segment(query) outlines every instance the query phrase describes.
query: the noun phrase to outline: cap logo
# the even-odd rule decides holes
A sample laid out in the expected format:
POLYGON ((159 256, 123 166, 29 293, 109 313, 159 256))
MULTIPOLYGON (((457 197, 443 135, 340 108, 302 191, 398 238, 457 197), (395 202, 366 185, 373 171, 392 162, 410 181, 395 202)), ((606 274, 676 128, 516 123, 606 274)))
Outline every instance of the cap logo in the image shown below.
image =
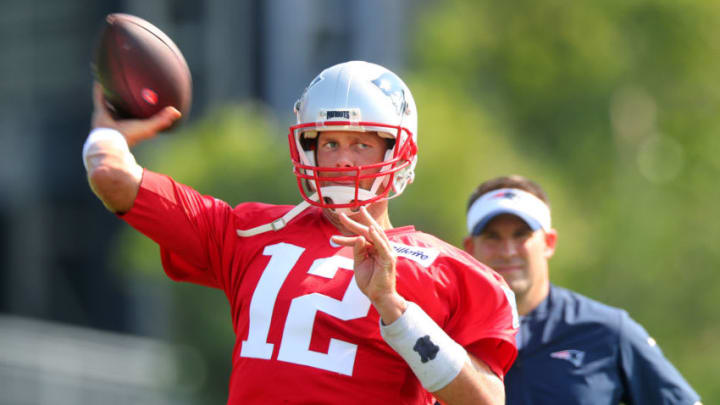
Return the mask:
POLYGON ((493 194, 493 198, 502 198, 513 199, 517 197, 517 193, 516 193, 513 191, 502 191, 498 193, 494 195, 493 194))
POLYGON ((519 217, 529 225, 531 229, 536 230, 541 228, 547 231, 551 229, 551 217, 549 208, 547 204, 536 196, 526 191, 513 188, 505 188, 489 192, 474 201, 468 211, 467 216, 467 224, 470 235, 477 236, 492 218, 500 214, 511 214, 519 217))

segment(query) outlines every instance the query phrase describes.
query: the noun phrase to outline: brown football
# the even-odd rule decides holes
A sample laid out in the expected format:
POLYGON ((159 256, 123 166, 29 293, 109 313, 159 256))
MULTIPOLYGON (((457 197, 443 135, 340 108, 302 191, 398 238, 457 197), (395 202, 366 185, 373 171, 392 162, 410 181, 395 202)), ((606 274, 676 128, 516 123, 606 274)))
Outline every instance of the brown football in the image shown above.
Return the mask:
POLYGON ((192 81, 190 71, 181 52, 171 39, 159 29, 144 19, 127 14, 115 13, 107 16, 95 51, 93 71, 96 78, 103 87, 105 97, 117 118, 147 118, 167 106, 175 106, 186 118, 190 109, 192 98, 192 81))

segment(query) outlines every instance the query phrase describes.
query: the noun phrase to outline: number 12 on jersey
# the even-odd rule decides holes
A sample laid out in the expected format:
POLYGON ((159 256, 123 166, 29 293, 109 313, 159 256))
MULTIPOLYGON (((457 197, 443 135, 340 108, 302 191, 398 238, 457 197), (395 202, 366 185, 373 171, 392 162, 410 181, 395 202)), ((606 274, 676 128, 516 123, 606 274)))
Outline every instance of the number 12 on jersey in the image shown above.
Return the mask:
MULTIPOLYGON (((320 311, 344 321, 361 318, 367 316, 371 304, 368 298, 361 292, 353 278, 349 284, 342 299, 338 300, 319 293, 310 293, 292 299, 283 330, 277 360, 304 365, 351 376, 358 346, 341 340, 331 338, 327 354, 309 349, 316 313, 320 311)), ((264 270, 252 296, 249 311, 249 330, 247 340, 243 340, 240 356, 250 358, 271 359, 275 345, 267 341, 275 304, 279 291, 290 272, 298 261, 305 249, 288 243, 279 243, 265 247, 263 254, 270 257, 270 261, 264 270)), ((332 279, 340 268, 353 270, 353 260, 339 256, 316 259, 308 270, 309 274, 332 279)))

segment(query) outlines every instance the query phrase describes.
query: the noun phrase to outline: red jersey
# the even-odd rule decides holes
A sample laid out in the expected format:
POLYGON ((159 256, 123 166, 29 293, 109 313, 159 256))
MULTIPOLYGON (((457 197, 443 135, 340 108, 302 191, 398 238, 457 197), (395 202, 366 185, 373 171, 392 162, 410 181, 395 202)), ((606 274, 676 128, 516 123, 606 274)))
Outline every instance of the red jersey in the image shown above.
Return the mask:
MULTIPOLYGON (((145 170, 140 189, 132 209, 121 217, 160 245, 163 267, 170 278, 218 288, 224 291, 229 301, 236 339, 233 355, 228 404, 268 403, 357 404, 377 403, 398 404, 424 404, 433 402, 404 360, 385 343, 379 332, 379 315, 354 281, 352 249, 332 244, 330 237, 339 233, 316 206, 306 209, 283 228, 249 237, 239 237, 236 231, 268 223, 282 216, 293 207, 244 202, 233 209, 223 201, 206 196, 165 176, 145 170)), ((420 232, 410 226, 385 231, 397 255, 397 291, 405 298, 416 303, 453 339, 491 367, 498 375, 503 376, 516 357, 514 316, 512 298, 502 278, 464 252, 430 235, 420 232)))

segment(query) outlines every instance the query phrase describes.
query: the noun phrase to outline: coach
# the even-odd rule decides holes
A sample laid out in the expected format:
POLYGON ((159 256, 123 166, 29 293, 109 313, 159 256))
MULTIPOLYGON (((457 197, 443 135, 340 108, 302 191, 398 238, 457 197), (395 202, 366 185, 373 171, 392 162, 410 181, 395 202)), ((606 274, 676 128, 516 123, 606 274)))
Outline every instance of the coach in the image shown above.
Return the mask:
POLYGON ((547 196, 539 185, 521 176, 510 176, 491 179, 480 185, 470 197, 467 214, 468 235, 463 243, 467 251, 502 275, 515 294, 521 324, 517 335, 518 357, 505 378, 507 404, 649 404, 700 404, 698 395, 664 356, 658 346, 641 325, 631 319, 626 311, 608 306, 566 289, 555 286, 549 282, 548 261, 554 252, 558 233, 551 226, 551 216, 547 196))

